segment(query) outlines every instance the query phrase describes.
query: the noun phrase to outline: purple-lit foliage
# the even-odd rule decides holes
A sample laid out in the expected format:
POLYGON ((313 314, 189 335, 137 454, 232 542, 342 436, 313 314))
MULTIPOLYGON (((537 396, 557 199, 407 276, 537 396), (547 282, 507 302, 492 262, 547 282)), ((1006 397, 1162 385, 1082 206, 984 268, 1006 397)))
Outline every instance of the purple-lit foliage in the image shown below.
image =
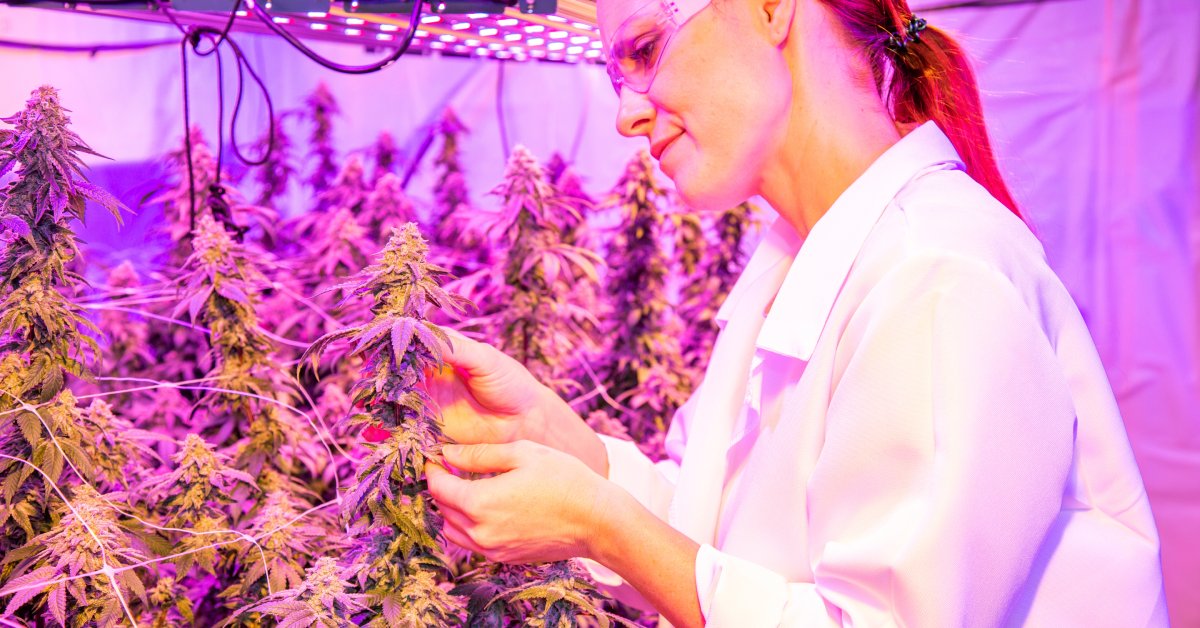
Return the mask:
MULTIPOLYGON (((743 203, 720 214, 712 227, 718 237, 707 247, 707 252, 698 260, 691 254, 679 256, 680 271, 684 278, 680 308, 681 316, 687 323, 689 330, 683 337, 682 349, 686 366, 693 373, 702 372, 707 363, 719 330, 715 320, 717 312, 732 288, 744 265, 743 243, 747 229, 755 223, 756 208, 751 203, 743 203)), ((685 233, 690 234, 693 228, 678 231, 683 239, 685 233)), ((683 251, 691 248, 684 244, 683 251)))
POLYGON ((285 128, 285 121, 289 116, 285 114, 276 116, 271 126, 272 134, 259 139, 256 145, 257 154, 269 154, 265 162, 255 169, 255 179, 260 188, 256 203, 261 206, 273 207, 277 199, 287 191, 288 184, 297 175, 297 168, 292 159, 293 143, 285 128))
POLYGON ((308 117, 312 124, 310 139, 315 164, 309 182, 314 190, 320 191, 326 189, 338 171, 336 160, 336 152, 333 147, 333 118, 341 113, 334 95, 324 83, 320 83, 306 101, 308 117))
POLYGON ((372 300, 370 320, 321 337, 305 355, 315 365, 335 340, 346 340, 352 346, 351 355, 361 355, 364 360, 359 379, 351 389, 352 401, 359 410, 345 419, 352 425, 383 429, 387 438, 367 445, 369 453, 357 469, 355 483, 342 497, 342 511, 363 535, 364 549, 356 553, 357 582, 365 593, 365 605, 379 615, 374 624, 391 625, 407 619, 415 625, 446 625, 459 615, 458 601, 436 585, 447 570, 438 539, 442 524, 424 486, 425 461, 440 455, 441 428, 422 385, 428 371, 440 368, 448 339, 442 330, 427 320, 430 309, 459 309, 466 304, 440 287, 446 271, 427 263, 427 245, 413 222, 394 229, 379 261, 356 278, 349 298, 372 300), (367 534, 382 529, 387 536, 379 538, 367 534))
POLYGON ((671 199, 655 180, 650 155, 643 150, 629 161, 624 174, 613 191, 612 201, 625 219, 609 248, 610 269, 607 276, 606 289, 612 311, 606 332, 608 343, 596 369, 603 381, 617 413, 636 443, 646 443, 665 430, 676 409, 684 403, 691 390, 691 383, 684 372, 679 340, 682 330, 667 296, 668 261, 664 245, 664 216, 669 212, 671 199))
POLYGON ((374 167, 371 179, 376 182, 386 174, 395 174, 403 158, 392 134, 383 130, 378 136, 376 141, 369 151, 374 161, 374 167))
POLYGON ((446 545, 423 479, 425 460, 436 457, 444 437, 420 385, 428 369, 439 367, 446 339, 437 323, 450 322, 504 349, 571 402, 601 431, 633 437, 655 455, 671 412, 688 388, 678 346, 703 346, 672 321, 665 239, 672 236, 684 276, 720 277, 719 283, 684 281, 684 309, 706 322, 735 274, 737 240, 704 252, 700 224, 683 220, 672 233, 662 227, 668 202, 644 156, 633 161, 614 198, 625 221, 606 253, 614 262, 602 291, 594 205, 577 173, 557 155, 544 170, 526 149, 517 148, 495 193, 503 205, 498 213, 473 209, 459 155, 464 125, 449 111, 441 125, 429 245, 411 222, 417 213, 397 174, 398 152, 386 133, 366 155, 336 160, 330 137, 336 102, 320 87, 309 101, 315 132, 304 178, 314 183, 312 207, 282 228, 271 205, 294 175, 284 132, 277 127, 275 161, 254 172, 257 205, 243 200, 196 129, 189 132, 190 148, 172 153, 166 191, 158 196, 171 246, 157 268, 116 267, 103 284, 87 292, 69 268, 77 253, 70 222, 82 217, 83 197, 117 209, 107 196, 83 182, 74 153, 89 151, 69 130, 51 89, 38 91, 25 113, 6 120, 18 130, 0 132, 0 165, 19 163, 14 183, 0 191, 2 206, 0 396, 0 607, 9 620, 48 625, 260 626, 285 625, 609 625, 616 618, 574 564, 498 565, 446 545), (461 292, 474 295, 482 307, 463 320, 461 292), (99 356, 104 360, 94 384, 78 380, 99 356), (98 322, 106 338, 94 346, 88 320, 98 322), (59 150, 53 160, 35 151, 59 150))

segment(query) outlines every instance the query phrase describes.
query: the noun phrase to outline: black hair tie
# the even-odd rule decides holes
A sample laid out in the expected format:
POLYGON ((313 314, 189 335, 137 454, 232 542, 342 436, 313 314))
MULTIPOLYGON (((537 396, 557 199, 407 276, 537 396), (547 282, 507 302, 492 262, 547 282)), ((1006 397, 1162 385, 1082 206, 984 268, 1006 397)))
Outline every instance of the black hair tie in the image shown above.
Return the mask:
POLYGON ((927 27, 927 21, 923 18, 918 17, 914 15, 903 29, 896 32, 889 32, 889 36, 885 44, 888 48, 898 51, 904 50, 910 42, 915 42, 920 40, 920 32, 927 27))

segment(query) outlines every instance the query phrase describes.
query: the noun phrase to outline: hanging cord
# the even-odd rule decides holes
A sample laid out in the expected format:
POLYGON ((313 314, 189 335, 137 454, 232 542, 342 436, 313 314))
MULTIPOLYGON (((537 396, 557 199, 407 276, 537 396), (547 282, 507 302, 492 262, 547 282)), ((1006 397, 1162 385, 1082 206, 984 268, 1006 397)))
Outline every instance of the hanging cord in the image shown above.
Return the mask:
POLYGON ((231 147, 236 157, 246 165, 257 166, 265 164, 275 148, 275 118, 273 104, 265 84, 249 63, 242 49, 229 35, 242 0, 235 0, 230 11, 230 16, 222 30, 206 27, 184 28, 168 10, 157 0, 160 8, 184 35, 181 45, 181 59, 185 137, 185 148, 189 180, 189 237, 195 226, 196 213, 195 200, 196 189, 191 136, 190 85, 187 56, 189 46, 196 55, 202 57, 215 55, 217 67, 218 105, 218 132, 216 152, 217 161, 214 181, 209 187, 208 205, 214 217, 222 222, 240 240, 248 228, 235 224, 221 181, 223 168, 225 103, 224 76, 224 64, 220 49, 222 44, 227 44, 232 51, 237 65, 237 89, 230 126, 231 147), (267 107, 268 119, 268 143, 262 155, 256 159, 247 158, 240 148, 237 138, 237 123, 240 116, 247 72, 262 92, 267 107), (201 48, 201 41, 207 39, 212 44, 206 49, 201 48))
POLYGON ((390 66, 396 61, 407 51, 411 44, 419 24, 424 0, 416 0, 409 17, 409 24, 399 47, 388 57, 376 63, 360 66, 352 66, 339 63, 326 59, 301 42, 298 38, 274 22, 273 18, 263 9, 260 3, 254 3, 252 10, 255 16, 277 35, 286 41, 294 48, 313 61, 326 68, 343 74, 364 74, 373 73, 390 66))

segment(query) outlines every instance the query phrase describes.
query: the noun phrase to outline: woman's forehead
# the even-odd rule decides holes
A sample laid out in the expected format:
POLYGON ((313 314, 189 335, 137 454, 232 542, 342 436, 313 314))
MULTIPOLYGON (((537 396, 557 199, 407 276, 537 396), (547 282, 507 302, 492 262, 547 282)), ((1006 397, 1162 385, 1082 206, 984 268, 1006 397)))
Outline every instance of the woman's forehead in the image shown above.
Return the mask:
POLYGON ((606 48, 610 48, 612 35, 625 20, 640 8, 646 4, 648 0, 597 0, 597 23, 600 29, 602 39, 606 48))

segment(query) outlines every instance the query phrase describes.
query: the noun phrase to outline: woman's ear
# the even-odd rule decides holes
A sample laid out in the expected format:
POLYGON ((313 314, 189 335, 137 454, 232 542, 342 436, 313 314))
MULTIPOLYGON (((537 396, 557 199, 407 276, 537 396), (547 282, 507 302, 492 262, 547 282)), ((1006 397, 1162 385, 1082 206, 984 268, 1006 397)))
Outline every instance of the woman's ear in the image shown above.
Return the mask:
POLYGON ((774 46, 782 46, 786 41, 789 34, 796 7, 797 2, 806 0, 756 0, 760 14, 764 19, 770 41, 774 46))

